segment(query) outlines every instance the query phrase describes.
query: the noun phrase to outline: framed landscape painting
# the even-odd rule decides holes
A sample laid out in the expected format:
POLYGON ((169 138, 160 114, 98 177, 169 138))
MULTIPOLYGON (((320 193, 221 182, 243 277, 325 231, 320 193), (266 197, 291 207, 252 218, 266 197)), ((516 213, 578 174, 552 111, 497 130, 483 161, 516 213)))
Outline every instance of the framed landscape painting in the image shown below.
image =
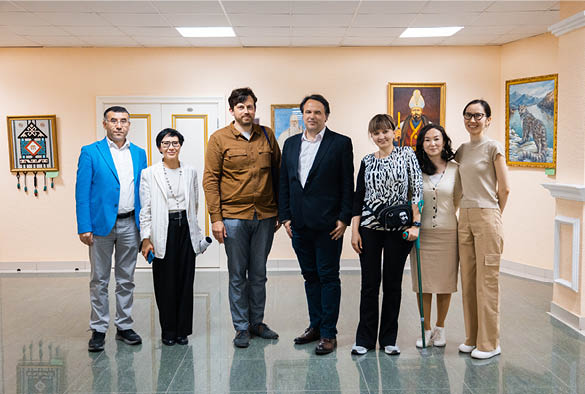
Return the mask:
POLYGON ((506 156, 507 164, 513 166, 556 168, 556 154, 558 103, 558 74, 510 80, 506 82, 506 156))

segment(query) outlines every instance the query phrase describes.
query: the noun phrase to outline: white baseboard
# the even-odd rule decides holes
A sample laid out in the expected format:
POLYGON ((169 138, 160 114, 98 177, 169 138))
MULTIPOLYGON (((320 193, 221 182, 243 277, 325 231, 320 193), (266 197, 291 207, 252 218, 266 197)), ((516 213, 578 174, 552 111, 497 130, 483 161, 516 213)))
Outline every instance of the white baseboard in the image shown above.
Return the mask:
MULTIPOLYGON (((70 262, 0 262, 0 273, 48 273, 71 272, 90 272, 90 266, 88 261, 74 261, 70 262)), ((550 283, 553 281, 553 271, 537 267, 530 266, 505 260, 501 260, 501 272, 524 278, 550 283)), ((297 259, 274 259, 267 262, 267 271, 300 272, 299 265, 297 259)), ((351 271, 360 270, 359 259, 341 259, 340 266, 342 271, 351 271)), ((227 268, 197 268, 197 270, 214 271, 227 271, 227 268)), ((137 270, 142 271, 150 270, 150 267, 141 267, 137 270)), ((406 272, 410 270, 410 265, 407 260, 405 267, 406 272)))
POLYGON ((552 283, 554 277, 552 268, 551 270, 542 268, 514 262, 502 259, 500 265, 500 271, 511 275, 523 278, 530 279, 542 282, 552 283))
MULTIPOLYGON (((269 260, 267 264, 267 271, 287 271, 300 272, 299 264, 297 259, 275 259, 273 260, 269 260)), ((359 270, 360 266, 359 259, 341 259, 340 264, 340 269, 343 271, 350 271, 359 270)))
POLYGON ((0 273, 48 273, 71 272, 89 272, 90 268, 89 261, 73 261, 69 262, 0 262, 0 273))
POLYGON ((551 301, 549 315, 560 322, 573 329, 577 332, 584 336, 585 336, 585 318, 577 315, 567 310, 555 303, 551 301))

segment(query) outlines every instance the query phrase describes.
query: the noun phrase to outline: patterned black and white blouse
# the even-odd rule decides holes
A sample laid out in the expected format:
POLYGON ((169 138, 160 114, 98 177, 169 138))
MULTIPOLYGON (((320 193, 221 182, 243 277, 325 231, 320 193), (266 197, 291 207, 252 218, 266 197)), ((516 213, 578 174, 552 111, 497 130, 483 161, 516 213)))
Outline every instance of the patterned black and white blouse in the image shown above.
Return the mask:
POLYGON ((369 208, 376 210, 381 204, 393 206, 409 203, 417 205, 422 198, 423 186, 422 174, 414 151, 409 147, 395 147, 389 156, 382 158, 376 158, 374 153, 367 155, 362 159, 358 175, 354 197, 352 217, 361 215, 360 226, 377 230, 384 230, 369 208))

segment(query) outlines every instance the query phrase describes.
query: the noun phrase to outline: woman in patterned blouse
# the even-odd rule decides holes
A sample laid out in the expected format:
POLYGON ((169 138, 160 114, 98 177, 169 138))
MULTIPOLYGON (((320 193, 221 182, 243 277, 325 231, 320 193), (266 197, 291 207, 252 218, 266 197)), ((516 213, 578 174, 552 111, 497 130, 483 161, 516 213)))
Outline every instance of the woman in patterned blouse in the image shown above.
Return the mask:
POLYGON ((356 335, 356 341, 352 348, 352 354, 363 354, 376 347, 377 337, 380 345, 387 354, 394 355, 401 353, 396 343, 398 327, 398 318, 401 299, 401 288, 404 265, 413 243, 418 237, 420 222, 420 214, 417 206, 422 197, 422 176, 414 151, 409 147, 393 147, 396 124, 391 116, 384 114, 378 114, 371 119, 368 128, 369 134, 378 148, 376 152, 366 155, 361 162, 354 199, 352 225, 352 246, 359 255, 362 275, 361 286, 360 319, 356 335), (380 206, 394 206, 408 203, 412 204, 414 226, 408 228, 408 237, 405 241, 402 237, 403 231, 387 231, 379 222, 374 213, 380 206), (383 278, 383 294, 382 309, 380 318, 378 304, 380 283, 383 278), (382 252, 384 255, 382 276, 382 252))

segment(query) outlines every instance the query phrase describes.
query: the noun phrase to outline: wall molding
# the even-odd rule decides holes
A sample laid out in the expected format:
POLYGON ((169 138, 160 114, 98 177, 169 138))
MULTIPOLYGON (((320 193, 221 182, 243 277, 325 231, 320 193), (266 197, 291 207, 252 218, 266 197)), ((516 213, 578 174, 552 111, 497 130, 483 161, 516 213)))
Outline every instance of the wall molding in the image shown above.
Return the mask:
POLYGON ((551 317, 573 329, 585 337, 585 318, 577 315, 565 309, 559 305, 554 302, 550 302, 550 311, 548 313, 551 317))
POLYGON ((580 221, 578 218, 574 218, 562 216, 556 216, 554 220, 555 224, 554 235, 554 282, 564 286, 576 292, 579 292, 579 270, 580 248, 580 221), (571 274, 571 281, 569 281, 560 277, 560 267, 561 263, 560 258, 560 251, 561 247, 560 240, 560 230, 562 224, 572 225, 571 274))
POLYGON ((539 267, 532 266, 507 260, 502 259, 500 265, 500 272, 525 279, 529 279, 541 282, 547 283, 551 283, 554 281, 554 277, 553 270, 539 267))
MULTIPOLYGON (((0 274, 9 273, 55 273, 90 272, 90 266, 88 261, 72 262, 0 262, 0 274)), ((528 265, 502 259, 500 267, 501 272, 522 278, 548 283, 553 283, 553 270, 528 265)), ((300 268, 296 259, 273 259, 268 261, 267 270, 273 272, 300 272, 300 268)), ((360 266, 359 259, 341 259, 340 266, 342 271, 360 271, 360 266)), ((217 268, 197 267, 197 271, 223 271, 227 272, 227 268, 217 268)), ((151 271, 150 267, 137 267, 137 272, 151 271)), ((410 265, 408 261, 405 266, 405 271, 410 271, 410 265)))
POLYGON ((585 26, 585 11, 581 11, 576 14, 567 18, 566 18, 559 22, 550 26, 548 29, 551 33, 558 37, 578 29, 585 26))
POLYGON ((563 199, 577 201, 585 201, 585 185, 569 184, 547 183, 540 184, 549 191, 553 197, 563 199))

